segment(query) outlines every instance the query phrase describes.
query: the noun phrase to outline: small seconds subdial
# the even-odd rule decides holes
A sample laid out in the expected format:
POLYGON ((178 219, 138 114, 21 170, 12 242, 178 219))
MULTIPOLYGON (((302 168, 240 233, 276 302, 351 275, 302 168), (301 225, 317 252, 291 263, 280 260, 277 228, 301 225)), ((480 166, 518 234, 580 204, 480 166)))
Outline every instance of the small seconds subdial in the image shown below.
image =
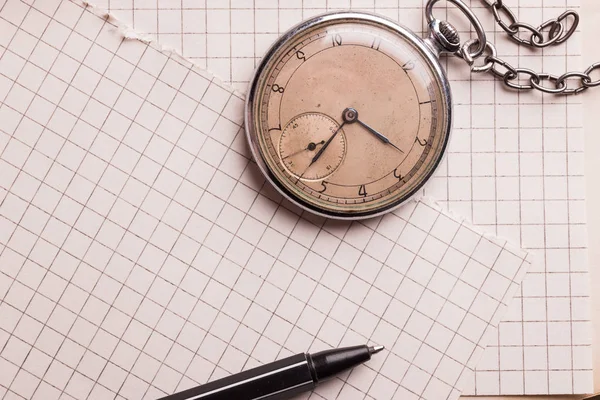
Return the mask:
POLYGON ((323 180, 334 174, 343 163, 346 153, 346 141, 344 133, 339 124, 329 116, 319 113, 306 113, 294 117, 283 129, 279 143, 279 155, 282 163, 288 172, 298 180, 309 181, 316 181, 323 180), (328 145, 328 140, 337 132, 334 138, 328 145), (320 152, 320 150, 327 145, 327 151, 320 152))

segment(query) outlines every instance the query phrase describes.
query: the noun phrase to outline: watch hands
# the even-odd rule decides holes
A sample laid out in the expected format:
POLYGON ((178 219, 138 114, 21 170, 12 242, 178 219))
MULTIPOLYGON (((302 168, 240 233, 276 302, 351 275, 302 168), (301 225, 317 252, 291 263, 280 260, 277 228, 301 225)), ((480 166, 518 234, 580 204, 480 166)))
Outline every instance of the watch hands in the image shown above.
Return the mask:
POLYGON ((312 159, 310 164, 309 167, 316 163, 330 144, 341 130, 346 123, 346 121, 344 121, 332 135, 323 146, 312 159))
POLYGON ((370 127, 370 126, 359 120, 357 120, 358 123, 374 135, 384 143, 392 146, 397 150, 402 153, 404 153, 403 151, 394 144, 385 136, 374 129, 370 127))
MULTIPOLYGON (((338 128, 324 144, 312 159, 310 163, 302 175, 297 179, 300 180, 312 165, 316 163, 331 143, 346 124, 351 124, 357 122, 384 143, 392 146, 400 152, 405 153, 394 144, 385 136, 358 119, 358 111, 353 108, 348 107, 342 112, 343 123, 338 128)), ((294 155, 306 150, 314 150, 318 144, 310 143, 307 148, 291 155, 294 155)))
MULTIPOLYGON (((318 144, 324 143, 320 150, 318 151, 304 171, 297 180, 296 183, 302 179, 311 166, 319 160, 323 153, 335 138, 340 131, 341 131, 343 127, 346 123, 345 119, 344 121, 336 130, 326 142, 324 141, 318 144)), ((307 150, 310 146, 314 143, 310 143, 307 147, 307 150)), ((316 149, 316 143, 314 147, 316 149)))
POLYGON ((304 152, 307 151, 314 151, 318 145, 321 145, 325 144, 325 140, 321 140, 323 141, 316 143, 312 142, 308 144, 305 148, 302 149, 283 158, 283 160, 287 159, 294 156, 304 152))
POLYGON ((384 143, 390 145, 403 154, 405 152, 399 148, 393 143, 384 135, 380 133, 365 123, 358 119, 358 113, 355 109, 351 108, 347 108, 344 112, 344 121, 348 123, 352 123, 356 122, 384 143))

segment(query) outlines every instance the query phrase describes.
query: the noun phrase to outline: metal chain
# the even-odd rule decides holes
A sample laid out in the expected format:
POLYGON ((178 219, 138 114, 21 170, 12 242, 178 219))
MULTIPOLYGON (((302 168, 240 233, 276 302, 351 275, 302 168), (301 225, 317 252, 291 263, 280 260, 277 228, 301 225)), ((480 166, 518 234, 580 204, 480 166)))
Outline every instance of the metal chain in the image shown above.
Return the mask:
MULTIPOLYGON (((478 73, 489 72, 502 79, 508 87, 519 90, 538 90, 545 93, 558 94, 578 94, 592 87, 600 86, 600 73, 597 79, 592 78, 592 73, 600 72, 600 62, 592 65, 583 72, 568 72, 558 77, 547 73, 538 73, 530 69, 514 67, 506 61, 498 58, 495 46, 488 41, 483 46, 483 52, 478 55, 472 51, 474 47, 481 48, 480 39, 472 39, 463 44, 456 55, 464 59, 470 66, 472 71, 478 73), (483 63, 476 66, 475 61, 483 57, 483 63), (523 84, 523 77, 526 83, 523 84)), ((518 20, 515 13, 501 0, 481 0, 491 9, 497 23, 509 36, 513 40, 520 44, 537 48, 542 48, 552 45, 557 45, 565 42, 574 34, 579 24, 580 18, 578 13, 572 10, 568 10, 556 18, 547 21, 536 27, 518 20)))
POLYGON ((576 31, 579 24, 580 18, 578 13, 574 11, 568 10, 556 18, 548 20, 536 28, 529 24, 518 20, 515 13, 504 2, 504 0, 482 0, 487 6, 491 8, 495 19, 498 24, 509 36, 515 42, 533 47, 541 48, 556 44, 561 44, 568 40, 576 31), (530 37, 523 37, 519 35, 524 32, 530 37), (572 19, 570 27, 566 28, 569 23, 572 19))

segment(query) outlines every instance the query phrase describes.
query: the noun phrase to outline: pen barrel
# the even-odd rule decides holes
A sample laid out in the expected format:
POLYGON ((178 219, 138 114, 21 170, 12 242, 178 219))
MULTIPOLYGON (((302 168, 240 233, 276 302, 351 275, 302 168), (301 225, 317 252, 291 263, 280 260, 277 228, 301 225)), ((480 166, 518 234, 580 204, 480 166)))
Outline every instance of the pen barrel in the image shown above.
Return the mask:
POLYGON ((313 389, 316 384, 311 372, 312 368, 306 354, 299 354, 281 360, 230 376, 165 397, 159 400, 234 400, 283 400, 313 389))

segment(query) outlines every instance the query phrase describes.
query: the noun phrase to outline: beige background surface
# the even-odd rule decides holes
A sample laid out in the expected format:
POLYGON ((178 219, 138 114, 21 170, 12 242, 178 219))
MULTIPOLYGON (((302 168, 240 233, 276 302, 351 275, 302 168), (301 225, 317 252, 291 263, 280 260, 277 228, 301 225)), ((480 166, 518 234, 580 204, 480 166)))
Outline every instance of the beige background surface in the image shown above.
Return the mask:
MULTIPOLYGON (((597 90, 588 92, 585 98, 586 154, 587 193, 589 229, 590 261, 592 285, 597 288, 600 280, 600 207, 600 191, 598 173, 600 169, 600 159, 595 150, 600 148, 600 116, 598 112, 600 108, 600 94, 597 90)), ((582 0, 585 19, 584 31, 586 35, 584 45, 585 63, 587 64, 600 61, 600 46, 598 46, 598 35, 600 31, 598 24, 600 20, 600 0, 582 0)), ((595 390, 600 392, 600 293, 592 291, 594 328, 594 356, 595 376, 595 390)))
MULTIPOLYGON (((600 206, 600 179, 597 174, 600 169, 600 158, 596 150, 600 150, 600 90, 588 90, 583 96, 585 105, 586 151, 587 199, 588 207, 589 241, 590 250, 589 255, 592 286, 597 288, 600 281, 600 206)), ((582 30, 585 34, 583 43, 584 65, 588 65, 600 61, 600 48, 598 41, 600 30, 598 23, 600 19, 600 0, 581 0, 582 6, 582 30)), ((594 323, 594 347, 595 385, 596 392, 600 392, 600 293, 592 291, 592 312, 594 323)), ((540 396, 522 396, 518 397, 478 397, 479 400, 489 399, 499 400, 520 399, 540 399, 540 396)), ((580 399, 586 396, 554 396, 545 398, 551 398, 555 400, 573 400, 580 399)))

